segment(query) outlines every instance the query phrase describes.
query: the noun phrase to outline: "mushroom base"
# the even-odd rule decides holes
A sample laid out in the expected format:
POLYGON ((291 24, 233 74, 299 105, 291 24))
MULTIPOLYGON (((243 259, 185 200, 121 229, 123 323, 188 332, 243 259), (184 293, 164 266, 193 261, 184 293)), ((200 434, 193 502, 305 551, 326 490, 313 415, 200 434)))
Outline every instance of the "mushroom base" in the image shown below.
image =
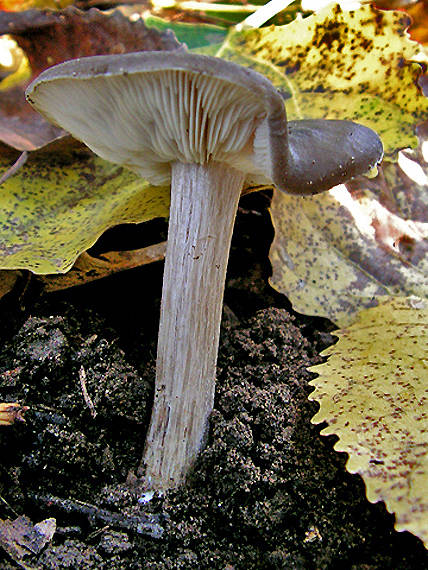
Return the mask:
POLYGON ((146 488, 161 490, 177 486, 182 482, 203 444, 209 416, 213 407, 217 357, 225 278, 235 216, 244 180, 244 174, 218 163, 204 165, 175 163, 172 168, 171 200, 168 241, 165 263, 160 323, 159 330, 155 394, 151 421, 139 474, 144 479, 146 488))

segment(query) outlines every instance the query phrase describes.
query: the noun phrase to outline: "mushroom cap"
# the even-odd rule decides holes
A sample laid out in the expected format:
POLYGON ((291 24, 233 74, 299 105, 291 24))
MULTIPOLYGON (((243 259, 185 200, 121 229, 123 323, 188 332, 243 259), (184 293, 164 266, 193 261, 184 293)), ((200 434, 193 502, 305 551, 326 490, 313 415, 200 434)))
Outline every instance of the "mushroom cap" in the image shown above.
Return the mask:
POLYGON ((120 55, 94 56, 68 61, 45 70, 26 90, 27 100, 51 122, 65 129, 103 158, 130 168, 154 184, 165 184, 171 180, 171 164, 177 161, 202 164, 212 161, 224 163, 256 178, 271 181, 281 187, 287 164, 287 123, 285 109, 281 96, 266 78, 257 72, 218 58, 191 54, 182 49, 171 52, 143 52, 120 55))

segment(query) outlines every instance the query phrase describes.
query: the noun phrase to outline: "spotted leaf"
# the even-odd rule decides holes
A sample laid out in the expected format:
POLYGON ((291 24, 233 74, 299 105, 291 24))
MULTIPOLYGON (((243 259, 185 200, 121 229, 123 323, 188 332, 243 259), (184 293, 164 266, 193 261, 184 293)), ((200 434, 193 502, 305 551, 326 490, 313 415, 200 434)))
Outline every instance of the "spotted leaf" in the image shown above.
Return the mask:
MULTIPOLYGON (((420 53, 420 46, 409 39, 406 31, 409 21, 404 12, 383 12, 366 5, 355 11, 343 11, 337 6, 330 6, 317 14, 282 27, 246 31, 242 35, 232 34, 224 48, 224 56, 245 58, 246 63, 266 73, 283 94, 289 118, 311 118, 318 117, 356 120, 373 128, 380 134, 388 157, 394 157, 400 148, 416 144, 415 125, 428 117, 428 99, 423 96, 417 82, 421 70, 420 65, 410 62, 420 53)), ((352 190, 344 187, 321 196, 297 198, 277 193, 272 204, 272 217, 276 232, 270 254, 273 270, 271 282, 274 287, 288 296, 298 312, 328 317, 342 326, 352 321, 354 314, 364 306, 371 306, 379 295, 414 295, 424 296, 428 295, 428 228, 425 217, 418 214, 417 218, 398 207, 397 198, 401 188, 399 180, 379 177, 384 182, 382 192, 372 192, 372 183, 362 178, 352 190)), ((426 202, 426 184, 412 188, 413 201, 426 202)))
POLYGON ((320 411, 312 418, 313 423, 327 422, 327 426, 320 432, 324 435, 335 435, 339 438, 334 446, 335 450, 345 452, 350 456, 345 467, 351 473, 359 473, 365 481, 367 497, 371 502, 384 501, 388 510, 396 515, 396 531, 410 531, 420 538, 428 549, 428 389, 426 381, 428 326, 428 301, 415 298, 384 299, 378 306, 361 312, 356 323, 348 328, 337 331, 339 342, 322 353, 330 358, 325 362, 310 369, 320 375, 310 383, 316 388, 309 398, 320 403, 320 411))
POLYGON ((409 40, 406 30, 411 20, 402 12, 382 12, 368 5, 354 11, 343 11, 338 5, 330 6, 307 18, 296 20, 287 25, 231 33, 217 55, 251 66, 268 76, 284 96, 289 119, 316 118, 347 119, 359 121, 374 129, 381 137, 387 155, 392 156, 399 149, 418 144, 413 127, 428 117, 428 102, 417 85, 417 79, 421 72, 421 65, 410 62, 420 54, 420 45, 409 40))
MULTIPOLYGON (((121 223, 136 223, 159 217, 167 217, 169 210, 169 188, 153 187, 131 172, 96 157, 82 144, 68 137, 45 146, 42 150, 32 152, 24 166, 0 186, 0 267, 4 269, 24 268, 40 274, 67 272, 73 264, 78 255, 89 248, 106 229, 121 223)), ((0 157, 0 176, 13 161, 11 154, 3 153, 0 157)))
MULTIPOLYGON (((401 179, 392 177, 388 169, 388 196, 396 194, 400 200, 383 200, 380 196, 380 188, 363 178, 355 181, 354 190, 345 186, 337 187, 327 193, 309 197, 295 197, 279 193, 274 194, 271 211, 276 234, 271 247, 270 258, 273 269, 271 285, 289 297, 295 309, 301 313, 327 317, 340 326, 349 324, 361 308, 371 306, 376 303, 376 298, 385 295, 409 295, 428 296, 428 224, 419 219, 413 220, 406 217, 413 212, 410 203, 404 212, 401 179)), ((411 204, 420 204, 427 190, 425 185, 419 186, 412 184, 411 204)))

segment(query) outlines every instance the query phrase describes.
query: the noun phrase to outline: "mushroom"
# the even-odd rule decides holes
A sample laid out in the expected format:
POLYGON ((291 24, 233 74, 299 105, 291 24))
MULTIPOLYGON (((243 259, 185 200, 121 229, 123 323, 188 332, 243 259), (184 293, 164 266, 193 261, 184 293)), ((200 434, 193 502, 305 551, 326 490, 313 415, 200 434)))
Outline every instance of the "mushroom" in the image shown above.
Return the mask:
POLYGON ((283 100, 271 83, 257 72, 220 59, 178 50, 174 52, 148 52, 82 58, 57 65, 43 72, 27 89, 27 100, 47 119, 68 131, 103 158, 130 168, 155 185, 171 183, 171 203, 159 330, 155 392, 152 416, 139 473, 147 489, 164 490, 181 484, 203 445, 209 417, 213 407, 217 356, 225 277, 235 216, 241 191, 250 182, 273 184, 278 189, 298 194, 313 194, 329 188, 369 169, 382 158, 382 145, 376 134, 367 128, 348 121, 307 120, 287 123, 283 100))

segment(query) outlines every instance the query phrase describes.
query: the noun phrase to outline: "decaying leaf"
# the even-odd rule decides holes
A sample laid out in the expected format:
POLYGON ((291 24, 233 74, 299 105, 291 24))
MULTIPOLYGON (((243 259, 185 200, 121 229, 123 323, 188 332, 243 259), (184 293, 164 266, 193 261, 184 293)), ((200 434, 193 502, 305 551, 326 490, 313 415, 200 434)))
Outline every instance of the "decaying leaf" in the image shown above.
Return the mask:
MULTIPOLYGON (((72 7, 59 11, 30 10, 18 13, 0 12, 0 35, 7 34, 15 40, 27 57, 34 77, 48 67, 66 60, 84 56, 150 50, 174 50, 180 45, 171 32, 159 32, 154 29, 148 29, 141 20, 132 21, 125 17, 118 11, 108 14, 95 9, 84 12, 72 7)), ((64 134, 62 130, 47 123, 25 100, 24 91, 30 79, 26 78, 24 82, 6 90, 0 88, 0 140, 19 150, 32 150, 38 148, 64 134)))
POLYGON ((46 544, 51 541, 56 529, 56 520, 53 518, 46 519, 33 525, 27 516, 22 515, 13 520, 0 520, 0 545, 20 567, 28 569, 30 567, 25 564, 25 560, 31 556, 39 554, 46 544))
MULTIPOLYGON (((249 65, 266 74, 283 94, 289 119, 312 118, 351 119, 368 125, 380 134, 387 154, 392 157, 403 147, 416 145, 415 125, 428 118, 428 101, 416 84, 422 67, 410 61, 420 54, 420 45, 409 40, 406 30, 410 19, 402 12, 383 12, 366 5, 354 11, 343 11, 339 6, 330 6, 303 20, 297 20, 286 26, 232 33, 217 55, 249 65)), ((358 191, 352 193, 345 188, 321 196, 298 198, 276 193, 272 206, 272 217, 275 228, 275 237, 270 254, 273 270, 271 285, 289 297, 296 310, 303 313, 328 317, 341 326, 351 321, 354 313, 364 306, 371 306, 378 295, 428 295, 427 219, 414 219, 382 202, 370 188, 360 183, 358 191)), ((395 189, 388 180, 391 196, 395 189)))
MULTIPOLYGON (((278 193, 274 195, 271 209, 275 232, 270 254, 273 271, 271 282, 275 288, 288 296, 296 310, 302 313, 327 317, 340 326, 344 326, 353 320, 355 313, 363 307, 369 307, 376 303, 376 298, 383 295, 409 295, 428 296, 428 224, 405 218, 406 212, 390 211, 391 203, 382 204, 378 194, 371 192, 359 179, 359 191, 350 192, 344 185, 318 196, 298 198, 278 193)), ((421 191, 426 192, 427 188, 422 187, 421 191)))
POLYGON ((30 409, 26 406, 23 406, 17 403, 13 402, 5 402, 0 404, 0 425, 12 425, 16 422, 25 422, 24 413, 30 409))
POLYGON ((421 72, 421 65, 410 62, 421 53, 419 44, 409 40, 406 29, 411 21, 404 12, 384 12, 367 5, 353 11, 343 11, 338 5, 330 6, 307 18, 296 20, 285 26, 255 29, 237 33, 231 33, 217 55, 254 67, 266 75, 283 94, 289 119, 314 118, 352 119, 371 127, 380 135, 387 155, 393 156, 398 149, 418 145, 413 126, 428 117, 428 102, 417 85, 417 79, 421 72))
POLYGON ((132 269, 147 264, 164 259, 166 247, 166 241, 139 249, 127 251, 117 251, 105 253, 100 257, 94 257, 85 252, 79 256, 70 271, 62 275, 50 275, 42 276, 38 279, 43 283, 44 292, 48 293, 82 285, 108 276, 125 270, 132 269))
POLYGON ((365 481, 368 499, 372 502, 384 501, 388 510, 396 515, 396 530, 411 532, 420 538, 428 549, 428 395, 427 382, 428 301, 414 297, 386 299, 376 307, 362 311, 354 325, 336 332, 339 339, 337 344, 327 349, 322 355, 330 357, 326 363, 310 368, 320 375, 310 383, 316 388, 309 398, 320 402, 320 409, 313 419, 313 423, 327 422, 328 426, 320 432, 324 435, 336 435, 339 439, 333 449, 348 453, 347 470, 351 473, 359 473, 365 481))
POLYGON ((412 19, 412 24, 410 29, 411 37, 416 40, 423 44, 428 45, 428 28, 427 24, 428 20, 428 5, 426 0, 421 0, 417 2, 414 2, 405 8, 407 13, 408 12, 412 19))
MULTIPOLYGON (((159 217, 167 217, 169 210, 169 188, 153 187, 131 172, 98 158, 83 145, 68 136, 31 153, 24 167, 5 181, 0 190, 0 265, 2 269, 12 269, 25 268, 40 274, 66 272, 72 266, 78 255, 89 248, 107 228, 124 222, 137 223, 159 217)), ((14 160, 9 154, 0 153, 0 175, 14 160)))

